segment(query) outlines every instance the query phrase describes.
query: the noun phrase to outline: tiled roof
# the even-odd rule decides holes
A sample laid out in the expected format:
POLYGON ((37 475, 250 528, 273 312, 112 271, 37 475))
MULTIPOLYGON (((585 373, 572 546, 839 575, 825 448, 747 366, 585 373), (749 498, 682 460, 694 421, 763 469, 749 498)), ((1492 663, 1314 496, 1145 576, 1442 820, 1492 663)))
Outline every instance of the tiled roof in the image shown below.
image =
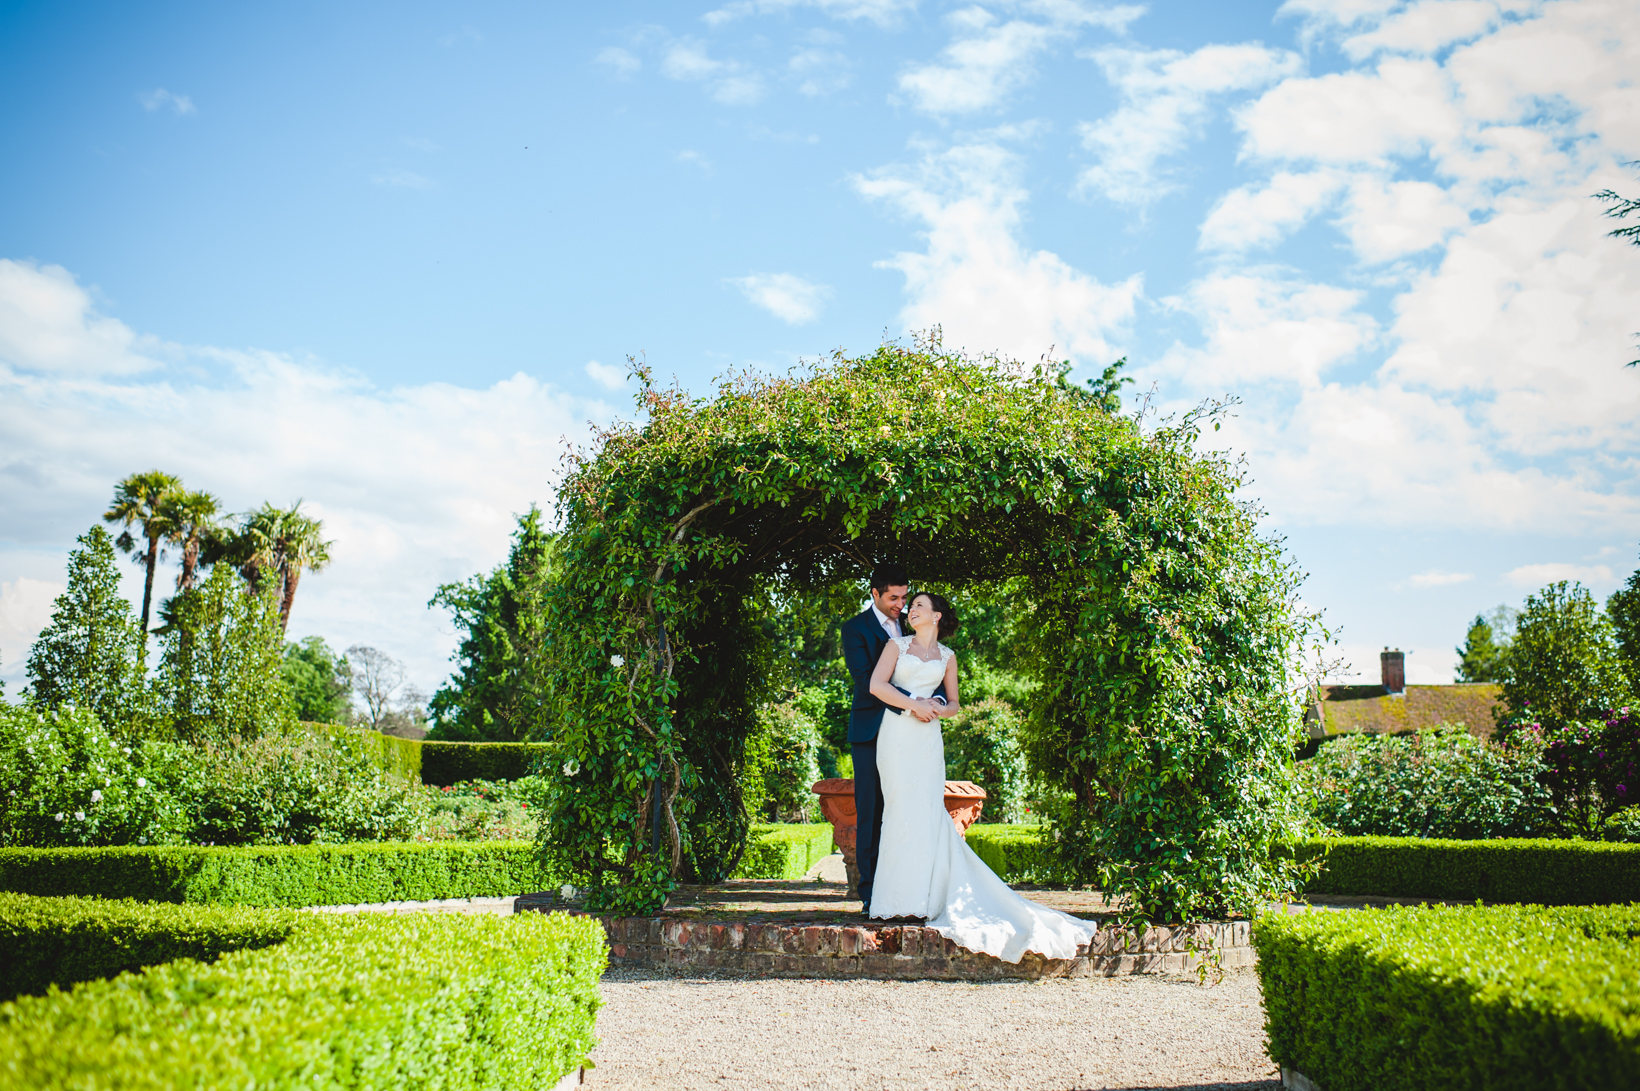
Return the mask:
MULTIPOLYGON (((1444 685, 1408 685, 1403 695, 1389 696, 1382 685, 1333 685, 1320 687, 1319 721, 1313 703, 1305 718, 1308 724, 1324 723, 1326 735, 1348 732, 1398 733, 1447 724, 1463 723, 1476 737, 1490 738, 1496 726, 1494 710, 1501 709, 1501 687, 1493 682, 1444 685)), ((1311 735, 1320 735, 1312 725, 1311 735)))

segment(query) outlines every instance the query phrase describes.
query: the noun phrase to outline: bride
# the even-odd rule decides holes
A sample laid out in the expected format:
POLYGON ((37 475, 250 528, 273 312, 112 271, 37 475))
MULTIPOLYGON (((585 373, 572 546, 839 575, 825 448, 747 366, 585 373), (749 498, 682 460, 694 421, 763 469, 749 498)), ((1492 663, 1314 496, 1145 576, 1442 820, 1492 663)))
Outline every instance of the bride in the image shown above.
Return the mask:
POLYGON ((957 631, 958 614, 942 596, 925 592, 913 596, 906 618, 915 634, 889 640, 871 677, 871 694, 888 706, 877 741, 877 762, 884 805, 880 846, 870 910, 872 918, 916 917, 962 947, 1016 964, 1028 950, 1050 958, 1071 958, 1095 933, 1097 925, 1026 900, 1001 881, 967 845, 944 806, 945 761, 938 719, 959 711, 957 666, 954 653, 938 641, 957 631), (943 681, 948 704, 939 704, 928 698, 943 681))

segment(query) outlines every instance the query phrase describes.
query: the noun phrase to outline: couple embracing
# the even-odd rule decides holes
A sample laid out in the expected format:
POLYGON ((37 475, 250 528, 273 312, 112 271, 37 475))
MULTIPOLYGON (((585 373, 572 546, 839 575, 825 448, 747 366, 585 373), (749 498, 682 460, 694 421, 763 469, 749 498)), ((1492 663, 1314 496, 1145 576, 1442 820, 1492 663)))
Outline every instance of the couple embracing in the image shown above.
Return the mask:
POLYGON ((1069 958, 1093 935, 1096 925, 1023 899, 1007 886, 969 849, 944 806, 945 766, 940 721, 960 710, 956 655, 940 641, 958 630, 958 615, 946 598, 929 592, 912 593, 904 566, 884 563, 871 574, 871 605, 840 628, 844 656, 854 687, 848 734, 853 760, 857 821, 856 853, 863 912, 869 919, 917 918, 963 947, 1016 964, 1028 950, 1049 958, 1069 958))

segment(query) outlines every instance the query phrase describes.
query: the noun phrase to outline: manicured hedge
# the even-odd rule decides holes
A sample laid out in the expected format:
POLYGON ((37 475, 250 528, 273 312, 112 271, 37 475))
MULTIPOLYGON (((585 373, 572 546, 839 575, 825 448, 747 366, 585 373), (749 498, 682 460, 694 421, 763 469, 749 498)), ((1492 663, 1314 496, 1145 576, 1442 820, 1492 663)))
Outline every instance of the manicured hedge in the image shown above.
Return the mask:
POLYGON ((970 826, 964 836, 968 845, 1000 878, 1009 883, 1044 884, 1057 881, 1047 841, 1047 828, 1039 825, 982 823, 970 826))
POLYGON ((810 824, 764 824, 753 826, 748 844, 733 878, 794 880, 801 878, 821 859, 832 852, 832 827, 826 823, 810 824))
POLYGON ((1640 907, 1581 907, 1490 906, 1267 914, 1252 929, 1263 995, 1270 1057, 1283 1067, 1297 1070, 1328 1091, 1423 1091, 1430 1088, 1502 1091, 1553 1088, 1635 1088, 1640 1081, 1640 907))
POLYGON ((516 780, 532 774, 536 760, 549 749, 540 743, 477 743, 424 741, 419 744, 421 749, 421 774, 424 783, 440 787, 474 779, 497 781, 516 780))
POLYGON ((64 987, 182 958, 210 961, 229 951, 265 947, 287 940, 304 917, 292 910, 205 906, 184 906, 87 898, 44 898, 0 892, 0 1000, 24 994, 41 994, 52 984, 64 987))
POLYGON ((1475 841, 1374 837, 1352 837, 1309 842, 1298 850, 1307 855, 1327 850, 1325 870, 1307 887, 1306 893, 1349 895, 1356 894, 1560 905, 1598 905, 1640 901, 1640 845, 1564 840, 1532 839, 1475 841))
POLYGON ((172 846, 44 849, 0 849, 0 890, 48 896, 75 895, 178 903, 301 906, 507 895, 543 890, 549 885, 532 844, 524 842, 442 842, 438 843, 361 843, 338 845, 207 847, 172 846))
POLYGON ((320 731, 362 747, 376 765, 383 770, 409 780, 422 777, 422 741, 391 736, 365 728, 347 725, 304 722, 303 726, 311 730, 320 731))
POLYGON ((591 918, 527 913, 513 918, 443 914, 312 916, 281 945, 227 953, 210 965, 187 959, 0 1005, 0 1091, 42 1088, 383 1089, 436 1086, 447 1091, 486 1088, 547 1088, 585 1062, 593 1046, 598 982, 608 960, 602 930, 591 918))

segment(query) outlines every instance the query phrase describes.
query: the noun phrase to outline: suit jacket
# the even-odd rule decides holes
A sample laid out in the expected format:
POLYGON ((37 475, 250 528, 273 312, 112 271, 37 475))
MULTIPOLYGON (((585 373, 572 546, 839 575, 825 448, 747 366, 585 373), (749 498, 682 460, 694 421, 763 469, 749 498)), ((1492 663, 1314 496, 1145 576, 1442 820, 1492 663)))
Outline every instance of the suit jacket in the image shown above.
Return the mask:
MULTIPOLYGON (((853 696, 848 727, 848 742, 853 743, 873 742, 876 738, 887 706, 870 692, 872 674, 889 639, 872 608, 870 606, 843 624, 840 632, 844 658, 853 683, 853 696)), ((943 682, 935 691, 936 696, 945 697, 943 682)))

